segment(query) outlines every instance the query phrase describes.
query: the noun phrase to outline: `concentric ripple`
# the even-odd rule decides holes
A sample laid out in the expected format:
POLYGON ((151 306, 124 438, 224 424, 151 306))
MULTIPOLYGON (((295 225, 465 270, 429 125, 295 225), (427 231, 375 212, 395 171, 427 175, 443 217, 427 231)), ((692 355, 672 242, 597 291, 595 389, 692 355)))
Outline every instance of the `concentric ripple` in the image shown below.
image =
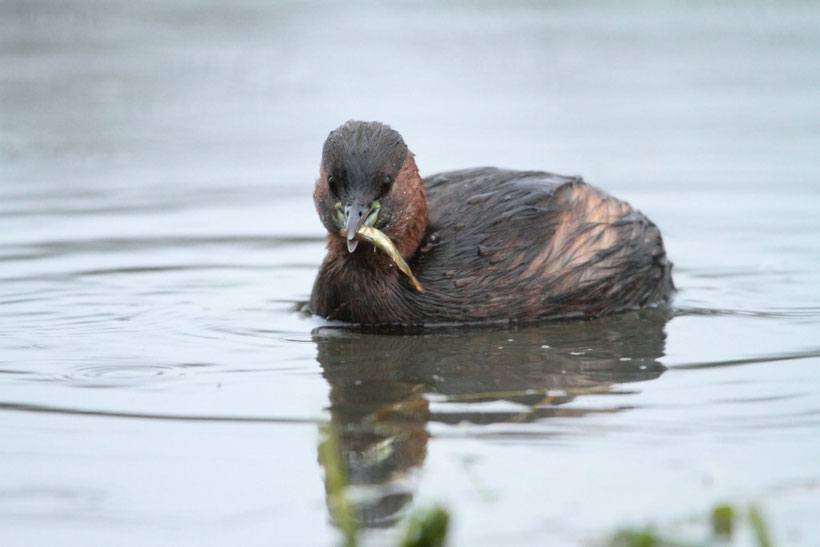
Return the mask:
POLYGON ((136 387, 177 378, 185 374, 184 365, 148 364, 107 364, 83 366, 71 369, 57 378, 60 381, 78 387, 106 388, 121 387, 136 387))

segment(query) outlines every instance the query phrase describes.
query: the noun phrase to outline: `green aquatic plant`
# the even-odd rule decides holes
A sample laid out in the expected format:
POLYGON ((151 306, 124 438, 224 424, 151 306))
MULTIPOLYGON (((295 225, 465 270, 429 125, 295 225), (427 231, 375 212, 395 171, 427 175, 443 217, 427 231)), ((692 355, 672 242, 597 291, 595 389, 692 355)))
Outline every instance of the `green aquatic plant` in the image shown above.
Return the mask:
POLYGON ((612 537, 608 543, 609 547, 693 547, 691 544, 678 542, 661 536, 651 528, 641 530, 623 530, 618 532, 612 537))
POLYGON ((769 537, 768 529, 760 511, 757 507, 753 505, 749 508, 748 519, 755 537, 758 547, 772 547, 772 543, 769 537))
POLYGON ((715 506, 712 510, 711 517, 712 531, 713 535, 727 539, 731 539, 734 530, 735 510, 731 505, 725 504, 721 504, 715 506))
POLYGON ((440 547, 444 545, 449 523, 449 514, 447 510, 439 506, 421 507, 417 509, 408 516, 399 545, 403 547, 440 547))
POLYGON ((325 470, 325 486, 327 494, 327 504, 332 517, 336 522, 343 534, 345 547, 355 547, 358 543, 358 527, 351 503, 348 499, 346 490, 348 485, 347 475, 341 460, 340 444, 337 429, 330 424, 322 424, 320 428, 320 441, 318 449, 319 459, 325 470))
POLYGON ((699 547, 724 545, 731 540, 737 523, 745 524, 750 528, 756 547, 773 547, 767 527, 759 509, 754 505, 744 512, 729 504, 720 504, 713 507, 710 512, 711 530, 711 538, 706 541, 692 541, 685 539, 673 539, 670 533, 666 532, 662 534, 651 527, 640 529, 628 529, 619 531, 612 535, 607 544, 610 547, 699 547))
MULTIPOLYGON (((337 426, 327 423, 320 425, 320 440, 318 448, 319 460, 325 471, 325 482, 328 510, 342 533, 344 547, 356 547, 359 543, 359 528, 353 503, 349 500, 347 491, 349 484, 346 470, 342 463, 341 448, 337 426)), ((409 513, 406 518, 398 544, 402 547, 442 547, 445 543, 450 517, 447 510, 439 506, 420 507, 409 513)))

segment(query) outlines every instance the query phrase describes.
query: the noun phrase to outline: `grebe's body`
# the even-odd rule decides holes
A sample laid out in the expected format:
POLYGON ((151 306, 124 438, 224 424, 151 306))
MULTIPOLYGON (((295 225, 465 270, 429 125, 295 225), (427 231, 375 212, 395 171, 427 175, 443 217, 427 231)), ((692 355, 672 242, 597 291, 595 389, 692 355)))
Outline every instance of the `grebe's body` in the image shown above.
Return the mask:
POLYGON ((671 263, 667 260, 659 230, 651 221, 627 204, 575 178, 541 172, 478 168, 437 174, 421 180, 413 156, 398 133, 380 123, 351 121, 331 133, 325 144, 321 170, 314 197, 320 217, 328 230, 328 252, 314 285, 311 301, 313 311, 325 318, 369 325, 418 325, 447 322, 466 323, 510 320, 527 322, 570 317, 591 317, 645 306, 665 300, 672 290, 671 263), (391 240, 425 290, 419 292, 388 256, 354 234, 365 223, 383 232, 391 240))

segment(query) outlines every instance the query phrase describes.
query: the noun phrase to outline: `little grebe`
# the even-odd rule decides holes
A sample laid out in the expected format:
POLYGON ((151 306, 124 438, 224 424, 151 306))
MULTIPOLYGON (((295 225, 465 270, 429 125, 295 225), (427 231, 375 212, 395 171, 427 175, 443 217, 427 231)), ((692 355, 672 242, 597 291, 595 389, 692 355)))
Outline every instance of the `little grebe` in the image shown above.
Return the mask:
POLYGON ((671 269, 658 228, 639 211, 576 178, 535 171, 516 171, 485 167, 447 172, 421 179, 414 158, 398 132, 379 122, 350 121, 328 134, 313 197, 319 215, 328 232, 328 251, 314 285, 311 298, 312 311, 328 319, 371 325, 418 325, 447 322, 466 323, 509 320, 525 322, 572 317, 592 317, 663 302, 673 289, 671 269))

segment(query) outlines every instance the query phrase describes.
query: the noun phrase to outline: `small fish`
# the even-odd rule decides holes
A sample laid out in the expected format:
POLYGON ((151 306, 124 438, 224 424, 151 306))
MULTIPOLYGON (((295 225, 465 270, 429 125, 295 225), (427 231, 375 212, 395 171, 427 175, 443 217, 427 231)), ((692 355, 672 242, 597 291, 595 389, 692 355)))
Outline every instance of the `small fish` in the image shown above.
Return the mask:
MULTIPOLYGON (((379 230, 370 226, 362 225, 355 233, 363 239, 368 241, 381 250, 396 263, 398 267, 409 279, 417 291, 423 293, 424 289, 415 277, 407 264, 389 237, 379 230)), ((338 233, 343 237, 347 237, 347 231, 343 228, 338 233)))

